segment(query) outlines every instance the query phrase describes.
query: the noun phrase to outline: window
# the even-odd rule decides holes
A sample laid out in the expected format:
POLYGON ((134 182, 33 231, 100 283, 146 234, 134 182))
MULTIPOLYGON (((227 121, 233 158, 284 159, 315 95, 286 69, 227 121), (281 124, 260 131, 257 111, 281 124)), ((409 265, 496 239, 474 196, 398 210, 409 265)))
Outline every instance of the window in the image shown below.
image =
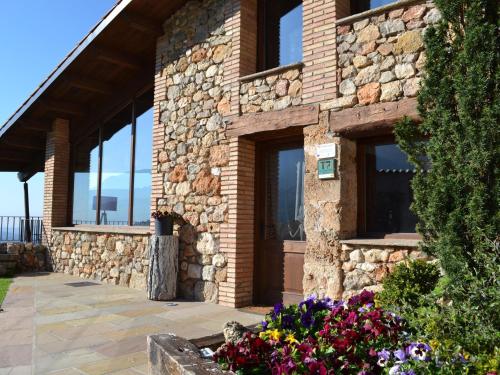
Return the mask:
POLYGON ((416 217, 410 210, 410 205, 412 201, 412 193, 410 183, 414 175, 414 166, 409 163, 405 155, 395 143, 379 142, 375 143, 366 142, 359 144, 360 178, 360 213, 359 217, 361 234, 371 234, 376 235, 402 233, 415 233, 416 217))
POLYGON ((350 2, 351 14, 355 14, 379 7, 395 2, 395 0, 351 0, 350 2))
POLYGON ((302 1, 292 0, 259 0, 259 41, 258 58, 260 71, 303 61, 302 60, 302 31, 303 27, 302 14, 302 1))
POLYGON ((88 136, 76 146, 74 154, 73 205, 73 224, 95 224, 96 215, 94 203, 97 192, 98 178, 99 144, 99 133, 95 132, 88 136))
POLYGON ((127 107, 112 120, 103 125, 95 132, 83 140, 74 148, 73 213, 73 224, 130 225, 149 225, 150 208, 152 144, 152 110, 139 101, 127 107), (143 113, 134 119, 133 112, 143 113))

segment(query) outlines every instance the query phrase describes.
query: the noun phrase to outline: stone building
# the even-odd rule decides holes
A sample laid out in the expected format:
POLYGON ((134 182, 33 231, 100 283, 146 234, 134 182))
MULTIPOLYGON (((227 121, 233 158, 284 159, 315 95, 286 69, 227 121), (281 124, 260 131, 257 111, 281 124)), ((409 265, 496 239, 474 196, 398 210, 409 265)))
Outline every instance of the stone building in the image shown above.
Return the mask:
POLYGON ((160 210, 179 214, 174 233, 179 237, 179 297, 237 306, 295 301, 311 292, 340 299, 364 288, 375 289, 394 264, 408 258, 426 258, 417 248, 414 216, 410 213, 412 168, 394 142, 393 125, 405 115, 417 120, 416 100, 425 60, 423 37, 426 27, 440 19, 431 1, 266 0, 120 0, 0 129, 0 171, 18 171, 23 182, 38 172, 44 172, 44 235, 54 271, 144 290, 149 261, 148 244, 154 224, 150 222, 150 212, 160 210))

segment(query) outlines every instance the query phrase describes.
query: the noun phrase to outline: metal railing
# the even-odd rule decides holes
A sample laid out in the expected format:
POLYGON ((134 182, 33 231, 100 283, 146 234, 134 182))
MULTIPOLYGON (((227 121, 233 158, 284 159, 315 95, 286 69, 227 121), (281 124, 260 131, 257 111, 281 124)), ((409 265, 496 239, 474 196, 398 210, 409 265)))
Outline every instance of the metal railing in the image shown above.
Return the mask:
POLYGON ((27 233, 26 229, 26 220, 24 216, 0 216, 0 242, 27 242, 40 243, 42 239, 43 225, 42 217, 31 217, 28 222, 30 233, 27 233))

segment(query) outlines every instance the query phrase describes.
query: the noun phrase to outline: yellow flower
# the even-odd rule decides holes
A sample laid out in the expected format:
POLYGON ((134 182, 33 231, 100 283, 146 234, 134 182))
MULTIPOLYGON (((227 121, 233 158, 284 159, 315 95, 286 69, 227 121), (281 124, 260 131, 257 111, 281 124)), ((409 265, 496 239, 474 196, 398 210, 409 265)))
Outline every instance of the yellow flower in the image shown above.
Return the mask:
POLYGON ((432 341, 431 339, 429 343, 432 349, 435 350, 439 347, 440 344, 438 340, 434 339, 432 341))
POLYGON ((286 341, 291 344, 296 343, 298 343, 298 339, 297 341, 292 333, 291 333, 287 335, 285 341, 286 341))
POLYGON ((280 332, 276 329, 272 330, 269 330, 267 331, 270 338, 271 339, 275 341, 279 341, 279 340, 281 336, 281 332, 280 332))
POLYGON ((470 358, 470 353, 466 352, 464 352, 463 355, 464 359, 468 361, 470 358))
POLYGON ((259 333, 259 338, 264 339, 267 337, 267 331, 263 331, 259 333))

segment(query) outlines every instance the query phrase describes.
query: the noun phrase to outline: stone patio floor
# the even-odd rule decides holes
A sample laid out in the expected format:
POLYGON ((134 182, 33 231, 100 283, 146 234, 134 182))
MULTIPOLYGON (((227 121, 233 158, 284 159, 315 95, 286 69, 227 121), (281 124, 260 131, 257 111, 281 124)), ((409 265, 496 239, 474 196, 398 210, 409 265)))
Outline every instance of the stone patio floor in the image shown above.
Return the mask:
POLYGON ((10 288, 2 307, 5 311, 0 313, 0 375, 56 374, 65 375, 81 374, 96 375, 101 374, 128 375, 147 374, 146 338, 148 334, 173 333, 189 339, 201 337, 221 332, 223 324, 230 320, 236 320, 245 325, 257 323, 262 319, 261 315, 241 311, 217 305, 198 302, 176 301, 174 307, 165 302, 147 301, 145 292, 122 287, 103 284, 76 287, 65 284, 87 281, 79 278, 62 274, 46 273, 41 274, 28 274, 17 276, 10 288))

